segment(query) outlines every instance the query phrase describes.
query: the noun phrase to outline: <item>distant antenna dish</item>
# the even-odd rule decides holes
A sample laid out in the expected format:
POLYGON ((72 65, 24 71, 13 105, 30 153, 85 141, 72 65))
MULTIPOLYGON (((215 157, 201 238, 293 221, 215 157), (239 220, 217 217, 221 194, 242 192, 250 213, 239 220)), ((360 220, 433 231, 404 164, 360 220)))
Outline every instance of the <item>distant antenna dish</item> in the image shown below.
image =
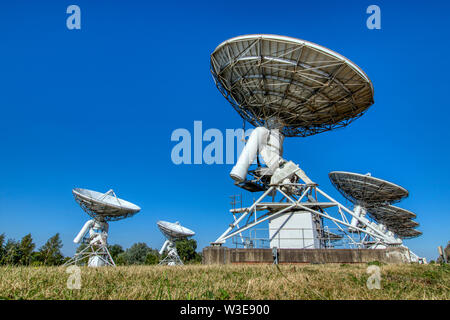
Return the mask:
POLYGON ((322 46, 306 41, 284 36, 259 34, 235 37, 220 44, 211 55, 211 69, 216 85, 225 98, 229 101, 242 118, 255 126, 267 126, 267 122, 273 119, 279 123, 285 136, 308 136, 348 125, 352 121, 362 115, 374 103, 372 83, 364 72, 355 64, 343 56, 322 46))
POLYGON ((413 220, 416 216, 415 214, 405 209, 390 205, 390 206, 373 207, 369 209, 369 214, 377 221, 387 227, 387 229, 395 233, 401 238, 409 235, 410 237, 418 236, 422 233, 408 230, 418 227, 420 224, 413 220))
POLYGON ((415 228, 419 226, 419 223, 413 220, 409 219, 407 220, 399 221, 395 221, 389 220, 385 221, 384 225, 386 225, 388 229, 398 229, 411 228, 415 228))
POLYGON ((399 238, 404 239, 408 239, 415 238, 423 234, 422 233, 422 232, 418 230, 411 228, 398 228, 393 231, 399 238))
POLYGON ((364 207, 382 204, 391 204, 399 201, 408 196, 408 191, 402 187, 390 182, 367 175, 348 172, 335 171, 328 174, 332 183, 340 192, 344 197, 355 204, 364 204, 364 207))
POLYGON ((64 265, 76 264, 87 259, 89 267, 108 266, 116 266, 107 247, 107 241, 109 226, 107 221, 114 221, 130 217, 142 210, 137 206, 127 201, 118 198, 112 189, 105 193, 79 188, 72 189, 72 192, 76 201, 86 213, 94 219, 87 221, 74 240, 74 243, 84 243, 88 245, 64 265))
POLYGON ((405 209, 390 205, 388 206, 384 206, 372 207, 369 209, 369 213, 375 220, 379 221, 384 224, 389 221, 394 222, 398 221, 399 222, 416 218, 416 215, 412 212, 405 209))
POLYGON ((127 201, 118 198, 112 189, 105 193, 102 193, 86 189, 74 188, 72 192, 76 200, 86 213, 95 219, 110 221, 114 221, 130 217, 139 212, 141 208, 127 201))
POLYGON ((159 252, 161 256, 167 249, 167 254, 166 258, 161 261, 160 264, 173 265, 184 265, 180 258, 177 252, 175 242, 177 240, 185 239, 191 237, 195 235, 193 231, 180 225, 179 222, 174 223, 163 221, 158 221, 157 226, 167 239, 159 252))

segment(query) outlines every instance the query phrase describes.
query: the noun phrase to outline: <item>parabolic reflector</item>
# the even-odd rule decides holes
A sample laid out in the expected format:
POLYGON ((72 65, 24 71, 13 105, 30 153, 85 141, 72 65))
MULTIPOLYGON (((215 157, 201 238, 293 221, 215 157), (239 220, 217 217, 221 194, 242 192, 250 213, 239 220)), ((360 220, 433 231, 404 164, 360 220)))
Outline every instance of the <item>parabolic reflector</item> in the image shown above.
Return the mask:
POLYGON ((419 223, 413 220, 409 219, 407 220, 398 221, 392 220, 388 220, 383 223, 384 222, 380 222, 388 227, 388 229, 397 228, 415 228, 419 226, 419 223))
POLYGON ((416 218, 416 215, 410 211, 394 206, 390 205, 388 206, 381 206, 373 207, 369 208, 369 214, 377 221, 388 226, 396 225, 411 226, 418 226, 418 223, 410 220, 416 218))
POLYGON ((387 229, 393 232, 403 239, 416 237, 422 234, 420 231, 413 229, 419 226, 418 222, 412 220, 417 216, 415 214, 405 209, 390 205, 388 206, 382 206, 369 208, 369 214, 377 221, 385 225, 387 229))
POLYGON ((117 198, 113 191, 111 190, 106 193, 102 193, 86 189, 78 188, 74 188, 72 192, 76 200, 86 213, 87 213, 94 218, 98 219, 102 219, 106 221, 114 221, 129 217, 139 212, 141 209, 133 203, 117 198))
POLYGON ((157 224, 162 233, 164 233, 167 237, 168 238, 173 240, 187 238, 195 235, 195 232, 187 228, 182 226, 177 222, 178 223, 173 223, 165 221, 158 221, 157 224))
POLYGON ((332 183, 345 198, 356 204, 363 204, 365 207, 382 204, 389 204, 397 202, 408 196, 408 191, 402 187, 388 181, 376 178, 369 175, 348 172, 337 171, 329 173, 329 177, 332 183))
POLYGON ((388 206, 383 206, 373 207, 369 209, 369 212, 375 219, 380 220, 399 220, 412 219, 416 218, 416 215, 412 212, 402 208, 390 205, 388 206))
POLYGON ((283 127, 282 131, 285 136, 307 136, 344 126, 362 115, 374 103, 372 83, 365 73, 355 64, 340 54, 314 43, 289 37, 273 35, 246 35, 233 38, 220 44, 211 55, 211 71, 218 88, 242 118, 256 126, 264 126, 269 119, 276 119, 283 127))
POLYGON ((404 239, 408 239, 417 237, 423 234, 422 233, 422 232, 418 230, 411 228, 398 228, 396 229, 390 230, 395 233, 399 238, 404 239))

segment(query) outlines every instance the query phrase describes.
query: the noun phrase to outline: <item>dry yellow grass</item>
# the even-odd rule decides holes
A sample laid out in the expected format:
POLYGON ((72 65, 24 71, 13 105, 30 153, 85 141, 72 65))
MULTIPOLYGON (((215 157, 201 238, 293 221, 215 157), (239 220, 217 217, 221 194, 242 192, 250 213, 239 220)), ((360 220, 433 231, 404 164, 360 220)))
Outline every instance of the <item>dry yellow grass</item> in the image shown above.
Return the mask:
POLYGON ((389 265, 381 266, 381 289, 367 289, 366 282, 370 275, 366 273, 367 265, 281 265, 279 270, 274 265, 237 265, 215 266, 191 265, 179 267, 147 266, 126 266, 114 268, 81 268, 81 290, 69 290, 66 285, 69 275, 64 267, 0 267, 0 299, 7 299, 446 299, 450 299, 450 270, 449 266, 429 265, 389 265))

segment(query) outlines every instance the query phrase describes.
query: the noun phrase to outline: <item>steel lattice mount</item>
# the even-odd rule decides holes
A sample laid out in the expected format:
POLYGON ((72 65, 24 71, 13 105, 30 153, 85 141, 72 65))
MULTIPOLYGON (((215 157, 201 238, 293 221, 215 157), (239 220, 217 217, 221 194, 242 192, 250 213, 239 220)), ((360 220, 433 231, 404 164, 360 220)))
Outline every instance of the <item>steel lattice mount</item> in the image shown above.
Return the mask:
POLYGON ((174 244, 171 240, 167 246, 167 252, 168 250, 167 256, 158 264, 163 265, 173 266, 178 265, 184 265, 178 254, 175 243, 174 244))
POLYGON ((110 253, 106 245, 89 245, 78 253, 75 254, 73 258, 72 258, 64 264, 64 266, 84 264, 87 259, 87 265, 91 267, 110 266, 116 266, 110 253))
MULTIPOLYGON (((378 224, 364 217, 355 215, 353 211, 349 209, 325 193, 315 185, 310 185, 298 183, 270 185, 251 207, 238 208, 231 210, 234 219, 229 228, 211 245, 220 245, 224 244, 226 240, 235 237, 239 237, 244 239, 243 233, 265 221, 279 217, 293 212, 300 211, 311 213, 311 216, 332 223, 340 232, 342 237, 347 240, 347 246, 351 248, 382 248, 396 246, 403 246, 401 239, 395 237, 381 228, 378 224), (356 227, 351 225, 350 219, 357 219, 359 223, 356 227), (270 197, 271 202, 264 202, 265 197, 270 197), (327 212, 331 210, 335 210, 336 214, 331 214, 327 212)), ((418 260, 418 256, 411 252, 412 261, 418 260)), ((245 242, 243 239, 242 244, 245 248, 245 242)))

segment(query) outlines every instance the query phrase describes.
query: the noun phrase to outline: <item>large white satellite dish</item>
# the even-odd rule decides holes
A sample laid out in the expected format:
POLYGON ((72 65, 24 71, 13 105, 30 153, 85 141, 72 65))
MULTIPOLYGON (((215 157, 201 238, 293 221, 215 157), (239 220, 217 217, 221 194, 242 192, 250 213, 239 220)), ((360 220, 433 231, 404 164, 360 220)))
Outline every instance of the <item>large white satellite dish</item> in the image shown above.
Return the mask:
MULTIPOLYGON (((220 246, 228 239, 240 238, 244 248, 249 241, 244 236, 244 232, 268 220, 270 247, 289 248, 325 248, 327 243, 337 243, 341 239, 349 241, 349 246, 360 248, 390 246, 399 246, 402 242, 384 226, 373 223, 355 211, 347 208, 318 188, 317 184, 296 164, 283 158, 283 143, 285 137, 305 137, 345 126, 363 115, 374 102, 374 89, 369 77, 354 63, 345 57, 325 47, 303 40, 277 35, 256 34, 235 37, 219 44, 211 54, 210 67, 217 88, 243 119, 256 127, 253 131, 230 174, 236 185, 250 192, 263 192, 251 206, 232 210, 233 219, 226 231, 210 244, 220 246), (297 242, 280 240, 283 231, 287 238, 299 237, 289 230, 306 230, 307 235, 297 242), (325 220, 337 226, 337 233, 325 228, 325 220), (250 166, 257 159, 257 168, 250 170, 250 166), (334 215, 327 213, 332 209, 338 209, 334 215)), ((329 176, 345 197, 355 202, 376 205, 387 205, 399 201, 409 195, 406 189, 388 182, 362 175, 336 172, 329 176)), ((326 149, 318 151, 326 153, 326 149)))
POLYGON ((174 265, 184 265, 180 258, 176 249, 175 241, 188 238, 194 236, 195 232, 187 228, 182 226, 177 222, 173 223, 165 221, 158 221, 157 226, 167 239, 164 243, 159 253, 162 255, 167 249, 167 256, 159 264, 174 265))
POLYGON ((331 50, 308 41, 277 35, 256 34, 235 37, 220 44, 211 55, 211 70, 218 88, 242 118, 255 126, 266 126, 269 120, 275 118, 284 125, 281 131, 285 137, 311 135, 345 126, 362 115, 374 103, 372 83, 365 73, 355 64, 343 56, 331 50))
POLYGON ((139 212, 141 208, 130 202, 118 198, 115 194, 113 190, 103 193, 86 189, 74 188, 72 192, 76 200, 86 213, 95 219, 103 219, 107 221, 113 221, 123 219, 131 216, 139 212))
POLYGON ((108 266, 116 266, 107 247, 107 241, 109 226, 107 221, 115 221, 133 216, 141 210, 141 208, 132 203, 118 198, 112 189, 104 193, 102 193, 86 189, 76 188, 72 190, 72 192, 76 201, 86 213, 94 219, 87 221, 74 240, 74 243, 84 243, 88 245, 65 264, 67 265, 80 263, 87 258, 89 267, 108 266))

